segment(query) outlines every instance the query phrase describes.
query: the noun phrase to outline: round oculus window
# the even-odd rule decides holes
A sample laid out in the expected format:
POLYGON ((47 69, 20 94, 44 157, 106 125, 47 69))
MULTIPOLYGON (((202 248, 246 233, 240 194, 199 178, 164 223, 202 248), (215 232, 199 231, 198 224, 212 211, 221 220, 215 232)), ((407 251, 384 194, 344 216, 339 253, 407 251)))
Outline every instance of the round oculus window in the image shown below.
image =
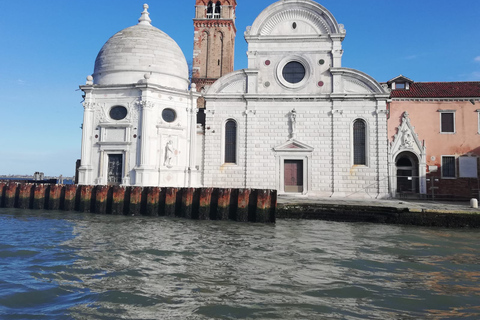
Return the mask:
POLYGON ((112 119, 117 120, 121 120, 125 118, 126 118, 128 112, 126 108, 122 106, 115 106, 110 109, 110 113, 109 114, 112 119))
POLYGON ((172 109, 167 108, 162 111, 162 117, 165 122, 169 122, 170 123, 174 121, 175 121, 176 117, 176 112, 172 109))
POLYGON ((295 84, 301 82, 304 78, 306 74, 305 67, 300 62, 294 61, 292 61, 287 63, 284 67, 282 71, 283 78, 288 82, 292 84, 295 84))

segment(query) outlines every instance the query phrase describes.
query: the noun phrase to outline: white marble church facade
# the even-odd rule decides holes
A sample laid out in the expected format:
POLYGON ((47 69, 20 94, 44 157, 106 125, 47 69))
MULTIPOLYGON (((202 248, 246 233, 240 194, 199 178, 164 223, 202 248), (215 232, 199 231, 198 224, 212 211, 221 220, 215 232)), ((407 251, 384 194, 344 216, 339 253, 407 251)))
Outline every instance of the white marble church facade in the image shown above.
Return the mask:
POLYGON ((195 119, 197 92, 188 89, 188 74, 185 58, 174 41, 162 32, 151 26, 146 9, 137 25, 121 31, 108 40, 97 57, 94 74, 81 89, 85 92, 82 156, 79 178, 80 184, 98 184, 119 183, 123 185, 196 187, 271 188, 283 193, 326 196, 379 198, 388 196, 388 183, 386 102, 390 94, 377 81, 360 71, 342 67, 342 45, 346 32, 327 9, 312 0, 282 0, 271 5, 263 11, 244 34, 248 45, 248 68, 230 73, 217 80, 204 94, 206 113, 205 127, 198 133, 195 119), (153 55, 137 41, 142 37, 158 46, 153 55))

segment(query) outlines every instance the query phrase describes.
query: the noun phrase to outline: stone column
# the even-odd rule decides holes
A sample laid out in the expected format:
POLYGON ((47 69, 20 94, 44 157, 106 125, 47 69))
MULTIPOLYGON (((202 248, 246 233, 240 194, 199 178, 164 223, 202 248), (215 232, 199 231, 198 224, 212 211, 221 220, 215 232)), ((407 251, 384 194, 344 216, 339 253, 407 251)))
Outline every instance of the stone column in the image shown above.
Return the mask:
POLYGON ((141 132, 141 139, 140 162, 140 167, 144 167, 148 165, 149 148, 148 147, 148 133, 150 129, 148 125, 148 120, 151 116, 151 112, 153 108, 154 104, 148 101, 142 101, 141 106, 142 104, 142 109, 141 132))
POLYGON ((196 147, 197 143, 196 134, 197 136, 196 127, 196 119, 198 111, 198 108, 196 108, 196 99, 193 93, 196 89, 196 85, 192 83, 192 87, 190 93, 189 101, 189 105, 187 108, 187 113, 189 116, 188 149, 189 154, 188 157, 188 184, 184 184, 187 186, 192 187, 192 171, 196 171, 195 167, 196 155, 197 150, 196 147))
POLYGON ((140 186, 148 186, 150 180, 152 180, 151 176, 154 166, 150 164, 149 135, 149 131, 153 129, 149 127, 149 122, 152 117, 152 113, 154 105, 151 101, 143 100, 141 103, 142 116, 141 119, 141 133, 140 140, 139 165, 136 169, 136 178, 135 185, 140 186))
POLYGON ((339 188, 341 184, 342 170, 342 159, 346 156, 342 156, 342 151, 345 152, 340 146, 342 145, 344 137, 342 136, 341 129, 340 121, 344 110, 340 109, 341 105, 338 101, 332 101, 332 108, 330 112, 331 120, 331 172, 332 170, 331 179, 331 186, 332 196, 339 192, 339 188))
POLYGON ((93 184, 92 169, 91 157, 92 151, 92 139, 93 131, 94 113, 95 103, 91 102, 83 102, 84 110, 84 115, 82 129, 82 136, 81 159, 81 164, 79 168, 79 184, 84 185, 89 184, 93 184))

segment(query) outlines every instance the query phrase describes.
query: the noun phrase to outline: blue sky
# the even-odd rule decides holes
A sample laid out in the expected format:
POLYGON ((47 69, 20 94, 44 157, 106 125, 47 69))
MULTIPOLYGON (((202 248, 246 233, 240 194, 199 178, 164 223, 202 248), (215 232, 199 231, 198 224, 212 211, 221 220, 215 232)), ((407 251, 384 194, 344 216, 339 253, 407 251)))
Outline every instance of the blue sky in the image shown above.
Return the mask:
MULTIPOLYGON (((73 176, 76 159, 80 158, 81 131, 80 127, 83 119, 82 92, 77 89, 93 71, 96 55, 108 38, 122 29, 137 23, 144 1, 132 0, 88 0, 76 1, 54 0, 26 0, 20 1, 0 0, 0 156, 0 174, 32 174, 37 170, 49 175, 73 176)), ((360 0, 320 0, 321 4, 333 13, 338 22, 345 25, 347 36, 343 43, 343 66, 360 70, 382 82, 402 74, 416 81, 480 81, 480 0, 406 0, 400 1, 360 0)), ((160 1, 151 0, 149 4, 152 24, 169 34, 181 47, 187 60, 191 60, 193 47, 193 32, 194 0, 160 1)), ((246 53, 247 47, 243 35, 247 26, 251 25, 260 12, 274 1, 260 0, 237 0, 237 33, 235 57, 235 70, 247 67, 246 53)))

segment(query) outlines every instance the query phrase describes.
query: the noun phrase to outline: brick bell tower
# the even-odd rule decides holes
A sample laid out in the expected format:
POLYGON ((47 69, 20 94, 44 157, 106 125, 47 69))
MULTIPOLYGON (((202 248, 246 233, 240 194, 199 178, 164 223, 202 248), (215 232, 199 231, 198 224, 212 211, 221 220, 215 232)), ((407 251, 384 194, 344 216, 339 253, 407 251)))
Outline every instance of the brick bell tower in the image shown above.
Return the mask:
MULTIPOLYGON (((192 83, 195 83, 199 92, 206 90, 219 78, 228 73, 233 71, 234 65, 234 48, 236 32, 235 21, 236 0, 196 0, 194 24, 194 44, 192 68, 192 83)), ((204 107, 203 98, 199 98, 198 105, 201 109, 204 107)))

